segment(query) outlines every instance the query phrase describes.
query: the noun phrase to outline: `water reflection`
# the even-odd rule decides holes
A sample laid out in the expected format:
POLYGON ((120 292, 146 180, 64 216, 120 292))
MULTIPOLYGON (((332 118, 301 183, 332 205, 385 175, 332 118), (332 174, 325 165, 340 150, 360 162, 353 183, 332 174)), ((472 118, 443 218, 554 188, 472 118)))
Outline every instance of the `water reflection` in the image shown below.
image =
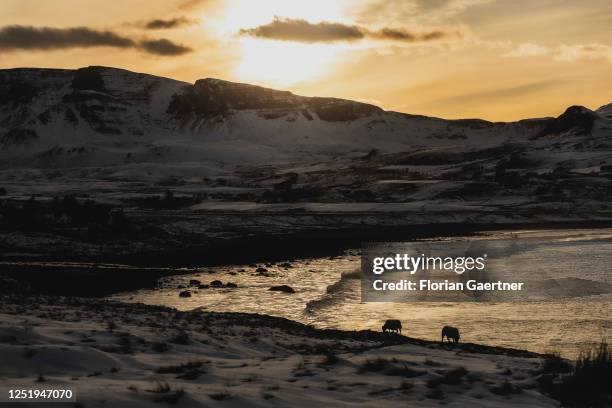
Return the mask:
MULTIPOLYGON (((203 269, 196 274, 168 278, 161 282, 159 288, 115 295, 113 299, 169 306, 182 310, 201 308, 205 310, 260 313, 280 316, 322 327, 349 329, 368 329, 379 330, 384 319, 393 318, 402 320, 406 335, 437 340, 444 325, 460 327, 463 341, 497 345, 539 351, 556 350, 569 357, 575 357, 584 347, 612 335, 612 297, 609 293, 593 296, 583 296, 585 288, 580 282, 592 282, 611 283, 612 249, 612 230, 559 230, 555 231, 521 231, 516 242, 516 248, 505 255, 500 265, 510 271, 518 265, 523 265, 524 273, 538 274, 554 283, 547 286, 553 289, 557 280, 565 292, 575 284, 575 297, 565 300, 493 303, 451 302, 361 303, 359 273, 360 261, 359 250, 349 250, 341 257, 291 260, 290 265, 256 265, 266 270, 257 272, 255 265, 235 265, 203 269), (194 279, 206 284, 214 280, 238 284, 236 289, 218 288, 199 289, 189 283, 194 279), (295 289, 295 294, 269 291, 270 286, 288 285, 295 289), (191 298, 181 298, 177 295, 184 285, 192 292, 191 298)), ((488 233, 486 239, 515 239, 507 232, 488 233)))

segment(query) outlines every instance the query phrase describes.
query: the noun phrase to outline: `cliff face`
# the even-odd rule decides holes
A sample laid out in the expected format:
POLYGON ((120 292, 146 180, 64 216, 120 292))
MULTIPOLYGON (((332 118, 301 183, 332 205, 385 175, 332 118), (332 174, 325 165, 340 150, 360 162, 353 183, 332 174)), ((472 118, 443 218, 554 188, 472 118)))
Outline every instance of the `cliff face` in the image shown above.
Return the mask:
POLYGON ((141 134, 153 126, 174 130, 180 122, 188 117, 192 119, 212 118, 221 115, 226 117, 238 111, 257 110, 269 116, 274 112, 285 113, 300 111, 309 119, 314 114, 324 121, 349 121, 383 112, 380 108, 356 102, 331 98, 309 98, 294 95, 287 91, 279 91, 251 85, 235 83, 214 79, 202 79, 192 85, 174 80, 105 67, 88 67, 75 70, 18 69, 0 71, 0 106, 2 130, 6 131, 55 123, 64 126, 75 126, 81 123, 95 132, 103 134, 141 134))
POLYGON ((230 114, 235 111, 252 110, 260 111, 264 118, 273 118, 296 112, 302 113, 306 119, 313 120, 313 114, 323 121, 350 121, 365 117, 383 113, 382 109, 372 105, 334 98, 312 98, 295 95, 287 91, 280 91, 247 84, 236 83, 215 79, 206 78, 198 81, 191 87, 186 87, 182 93, 175 95, 169 107, 168 112, 183 117, 190 115, 199 115, 205 117, 230 114))

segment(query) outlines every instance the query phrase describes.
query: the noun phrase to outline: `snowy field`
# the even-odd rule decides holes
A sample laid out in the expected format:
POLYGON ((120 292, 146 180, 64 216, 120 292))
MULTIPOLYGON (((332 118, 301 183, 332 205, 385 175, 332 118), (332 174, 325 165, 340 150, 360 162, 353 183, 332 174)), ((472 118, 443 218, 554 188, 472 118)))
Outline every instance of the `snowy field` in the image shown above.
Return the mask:
POLYGON ((48 298, 5 298, 0 302, 0 386, 23 387, 69 387, 75 390, 79 402, 85 407, 145 407, 172 404, 185 407, 218 406, 368 406, 372 407, 405 405, 467 407, 557 407, 557 403, 543 395, 538 389, 536 381, 540 374, 541 360, 537 355, 514 350, 465 344, 454 346, 371 332, 320 331, 290 321, 253 315, 182 312, 164 308, 101 302, 48 298))

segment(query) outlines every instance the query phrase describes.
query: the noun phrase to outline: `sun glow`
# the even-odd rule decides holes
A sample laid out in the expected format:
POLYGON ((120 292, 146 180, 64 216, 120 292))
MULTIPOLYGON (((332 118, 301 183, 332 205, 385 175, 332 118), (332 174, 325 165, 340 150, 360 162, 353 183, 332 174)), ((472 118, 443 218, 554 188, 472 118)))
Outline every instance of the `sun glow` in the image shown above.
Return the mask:
POLYGON ((325 21, 344 22, 350 23, 342 13, 349 2, 345 0, 336 1, 312 0, 307 2, 300 0, 270 0, 259 2, 248 0, 235 0, 227 3, 223 18, 208 22, 216 27, 219 37, 238 45, 241 56, 234 68, 234 75, 242 80, 254 82, 270 86, 286 86, 311 80, 329 71, 336 60, 339 52, 346 47, 341 44, 308 44, 244 37, 238 35, 240 29, 256 27, 260 25, 270 23, 275 17, 303 19, 313 22, 325 21))
POLYGON ((242 57, 234 73, 240 78, 252 81, 256 81, 271 86, 285 86, 314 79, 328 70, 336 58, 338 49, 332 45, 304 44, 254 39, 241 39, 243 48, 242 57))
POLYGON ((223 17, 218 23, 224 35, 234 35, 242 28, 249 28, 268 23, 276 17, 286 18, 303 19, 314 22, 323 21, 333 21, 348 22, 343 12, 349 1, 344 0, 338 1, 312 0, 308 1, 298 0, 267 0, 263 1, 243 0, 234 0, 228 2, 223 17))

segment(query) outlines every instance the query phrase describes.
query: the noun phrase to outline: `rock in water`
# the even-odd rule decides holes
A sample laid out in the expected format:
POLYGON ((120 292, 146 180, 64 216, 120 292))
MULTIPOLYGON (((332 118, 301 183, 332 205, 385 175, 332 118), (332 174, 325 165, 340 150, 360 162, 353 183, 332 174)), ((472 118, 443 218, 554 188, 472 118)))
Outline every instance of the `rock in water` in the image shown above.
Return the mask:
POLYGON ((222 281, 218 280, 213 280, 215 281, 210 282, 210 287, 217 288, 223 287, 223 285, 222 281))
POLYGON ((271 291, 277 291, 287 293, 295 293, 295 290, 291 287, 287 285, 281 285, 277 286, 274 286, 269 289, 271 291))

